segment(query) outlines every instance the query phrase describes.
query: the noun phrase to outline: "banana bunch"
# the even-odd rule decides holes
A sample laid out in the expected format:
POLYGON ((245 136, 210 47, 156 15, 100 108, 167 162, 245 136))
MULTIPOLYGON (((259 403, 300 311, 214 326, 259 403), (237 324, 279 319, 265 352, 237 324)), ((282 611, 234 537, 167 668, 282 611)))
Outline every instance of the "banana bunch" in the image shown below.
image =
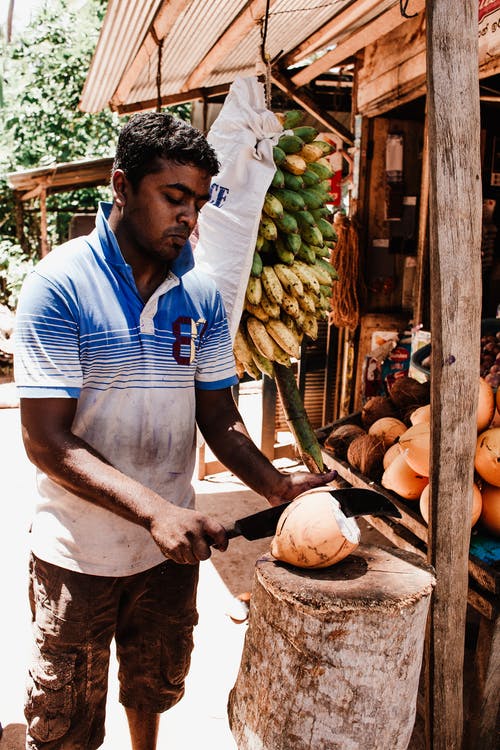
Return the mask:
POLYGON ((273 378, 273 361, 289 367, 292 358, 299 359, 301 343, 304 335, 315 341, 318 334, 318 320, 327 318, 332 294, 332 287, 338 275, 328 260, 336 238, 325 203, 329 200, 331 169, 325 157, 332 151, 330 145, 317 139, 318 133, 313 127, 300 125, 304 114, 296 109, 279 116, 284 132, 274 150, 275 172, 270 188, 265 196, 250 276, 246 290, 245 307, 235 339, 234 350, 238 374, 241 378, 245 372, 257 380, 263 372, 273 378))

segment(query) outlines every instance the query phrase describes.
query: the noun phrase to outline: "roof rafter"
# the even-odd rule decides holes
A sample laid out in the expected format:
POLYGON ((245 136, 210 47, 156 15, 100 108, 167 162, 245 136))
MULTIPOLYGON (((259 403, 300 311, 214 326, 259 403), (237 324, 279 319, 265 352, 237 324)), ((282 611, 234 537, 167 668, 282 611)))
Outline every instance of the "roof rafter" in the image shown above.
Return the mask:
MULTIPOLYGON (((404 22, 398 5, 390 9, 350 36, 343 42, 339 44, 332 50, 301 70, 291 78, 293 84, 298 87, 303 86, 326 71, 355 54, 356 52, 372 43, 404 22)), ((413 13, 421 12, 425 7, 425 0, 413 0, 412 9, 413 13)))
MULTIPOLYGON (((162 106, 169 106, 186 103, 198 100, 204 101, 213 97, 226 94, 229 90, 231 83, 226 83, 211 87, 202 87, 183 92, 176 94, 162 96, 160 100, 162 106)), ((155 109, 158 104, 158 98, 138 102, 122 104, 113 108, 120 114, 126 114, 155 109)))
POLYGON ((281 60, 287 67, 300 61, 309 55, 325 46, 335 38, 344 33, 348 33, 350 28, 354 25, 359 23, 367 14, 376 9, 376 5, 380 5, 380 0, 359 0, 337 15, 285 56, 281 60))
POLYGON ((285 75, 277 71, 273 70, 271 76, 273 83, 288 95, 293 100, 320 122, 329 130, 335 133, 344 141, 352 145, 354 142, 354 136, 343 124, 324 110, 312 97, 296 87, 292 81, 285 75))
POLYGON ((187 91, 200 86, 217 66, 238 44, 261 20, 265 16, 266 6, 266 0, 250 0, 244 9, 225 31, 213 46, 187 80, 182 90, 187 91))
POLYGON ((111 108, 116 109, 125 102, 129 93, 152 54, 157 48, 159 40, 164 39, 172 28, 181 12, 189 6, 192 0, 166 0, 161 6, 154 20, 135 57, 123 75, 110 101, 111 108))

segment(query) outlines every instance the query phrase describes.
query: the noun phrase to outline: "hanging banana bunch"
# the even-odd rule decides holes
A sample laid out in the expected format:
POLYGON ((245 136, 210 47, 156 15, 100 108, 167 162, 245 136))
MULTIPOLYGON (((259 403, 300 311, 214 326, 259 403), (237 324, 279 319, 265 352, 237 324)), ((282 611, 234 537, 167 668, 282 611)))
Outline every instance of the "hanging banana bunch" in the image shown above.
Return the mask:
POLYGON ((279 116, 284 132, 274 150, 276 171, 264 201, 251 272, 246 291, 245 307, 234 343, 234 350, 239 377, 246 372, 256 380, 263 373, 274 377, 274 363, 290 368, 292 358, 298 359, 303 336, 316 340, 318 333, 318 320, 327 319, 331 304, 332 289, 338 275, 328 259, 337 238, 329 218, 330 213, 327 207, 332 172, 326 157, 331 151, 330 144, 317 139, 318 131, 311 126, 300 126, 304 114, 296 109, 279 116))

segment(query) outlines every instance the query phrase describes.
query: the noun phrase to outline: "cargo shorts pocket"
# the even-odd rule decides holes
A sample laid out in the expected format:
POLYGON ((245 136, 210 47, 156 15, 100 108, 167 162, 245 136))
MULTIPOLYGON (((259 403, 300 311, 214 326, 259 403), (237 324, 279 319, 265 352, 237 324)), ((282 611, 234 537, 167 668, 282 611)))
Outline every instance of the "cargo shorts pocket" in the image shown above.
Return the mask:
POLYGON ((46 742, 59 739, 67 732, 70 726, 74 707, 74 690, 73 686, 75 667, 76 654, 44 654, 38 653, 29 671, 25 712, 29 735, 39 742, 46 742))
POLYGON ((168 685, 175 686, 182 686, 189 670, 194 642, 193 641, 193 626, 174 625, 167 637, 162 638, 161 659, 161 669, 164 679, 168 685))

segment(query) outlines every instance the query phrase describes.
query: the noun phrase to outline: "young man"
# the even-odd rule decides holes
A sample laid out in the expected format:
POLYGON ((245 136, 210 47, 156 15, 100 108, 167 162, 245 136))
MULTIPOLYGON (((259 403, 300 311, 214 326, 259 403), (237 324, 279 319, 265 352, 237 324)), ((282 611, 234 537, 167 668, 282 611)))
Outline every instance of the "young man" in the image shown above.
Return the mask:
POLYGON ((34 627, 34 649, 27 696, 28 748, 91 750, 102 745, 110 642, 114 636, 119 660, 120 700, 127 711, 133 750, 152 750, 156 745, 159 715, 182 697, 192 646, 192 630, 197 620, 195 600, 199 561, 209 558, 211 547, 227 548, 224 527, 195 510, 191 481, 195 460, 195 423, 218 458, 250 487, 276 505, 333 478, 333 474, 279 473, 252 443, 232 399, 231 386, 237 382, 226 318, 220 295, 209 281, 196 272, 188 238, 209 195, 210 178, 219 170, 216 155, 200 132, 166 114, 150 113, 134 116, 120 133, 112 175, 113 204, 101 204, 93 234, 67 242, 40 262, 25 283, 17 312, 16 380, 20 390, 23 437, 28 456, 37 468, 37 505, 32 527, 31 586, 30 594, 34 627))

